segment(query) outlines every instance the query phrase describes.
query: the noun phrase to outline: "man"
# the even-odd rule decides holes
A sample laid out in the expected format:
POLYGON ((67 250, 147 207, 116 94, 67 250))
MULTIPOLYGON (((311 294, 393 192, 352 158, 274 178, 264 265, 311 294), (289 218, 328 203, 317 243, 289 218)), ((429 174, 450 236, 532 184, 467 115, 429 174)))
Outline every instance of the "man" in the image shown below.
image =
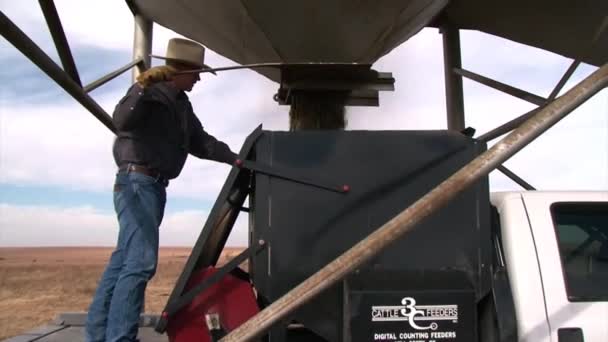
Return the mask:
POLYGON ((188 153, 200 158, 231 164, 236 160, 236 156, 227 145, 206 133, 193 111, 186 92, 191 91, 194 85, 200 79, 198 72, 182 73, 186 71, 208 68, 204 63, 204 48, 197 43, 184 39, 169 40, 166 57, 158 57, 166 60, 166 65, 153 68, 140 75, 137 82, 128 91, 115 108, 113 120, 118 132, 113 151, 118 170, 114 187, 114 204, 120 227, 117 244, 99 284, 88 313, 86 324, 86 341, 93 342, 108 341, 113 342, 136 341, 139 317, 143 304, 146 285, 155 273, 158 259, 159 227, 163 217, 166 199, 166 187, 171 179, 177 178, 183 167, 188 153))

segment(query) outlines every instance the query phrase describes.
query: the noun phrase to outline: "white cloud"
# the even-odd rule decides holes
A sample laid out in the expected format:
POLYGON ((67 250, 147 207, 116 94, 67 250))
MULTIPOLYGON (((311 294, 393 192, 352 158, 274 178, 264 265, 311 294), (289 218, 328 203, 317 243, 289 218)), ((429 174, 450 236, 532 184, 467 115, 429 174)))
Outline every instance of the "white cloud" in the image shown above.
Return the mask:
POLYGON ((0 244, 4 246, 33 246, 112 245, 115 241, 116 227, 115 220, 112 215, 101 213, 90 207, 66 208, 60 208, 29 206, 16 206, 4 204, 0 204, 0 244))
POLYGON ((103 47, 122 48, 131 48, 132 44, 134 25, 133 16, 125 1, 84 1, 62 0, 60 1, 55 1, 57 10, 63 25, 68 40, 76 45, 86 45, 103 47))
MULTIPOLYGON (((7 204, 0 204, 0 246, 111 246, 115 245, 118 232, 118 225, 114 213, 103 212, 91 207, 77 207, 61 208, 46 206, 19 206, 7 204)), ((179 211, 177 212, 167 212, 160 228, 160 246, 194 246, 209 212, 204 211, 179 211)), ((246 246, 247 229, 243 218, 239 218, 226 245, 233 246, 246 246)))
MULTIPOLYGON (((112 136, 80 105, 60 91, 63 95, 61 104, 3 106, 0 116, 0 181, 7 183, 56 185, 105 192, 112 180, 115 167, 111 154, 112 136), (40 170, 45 170, 46 177, 40 178, 40 170)), ((396 49, 377 63, 376 70, 393 72, 396 79, 396 92, 381 93, 381 107, 348 109, 349 129, 430 129, 445 128, 445 105, 442 74, 441 37, 436 30, 426 30, 396 49), (428 68, 419 68, 426 63, 428 68)), ((535 143, 507 163, 523 176, 542 179, 543 188, 606 188, 605 171, 608 158, 605 154, 594 152, 594 148, 604 150, 606 145, 606 91, 572 115, 577 119, 567 119, 551 131, 560 132, 540 139, 545 143, 535 143), (594 174, 583 177, 575 177, 580 171, 575 162, 561 165, 559 173, 551 172, 554 177, 545 177, 548 169, 535 167, 527 170, 525 166, 542 160, 544 165, 556 159, 549 153, 559 145, 561 151, 571 151, 572 157, 592 165, 584 171, 594 174), (561 136, 571 136, 576 144, 563 146, 568 141, 561 136), (566 175, 574 176, 572 180, 564 181, 566 175), (585 127, 580 122, 593 122, 585 127)), ((190 95, 195 109, 207 131, 228 143, 235 152, 239 149, 247 134, 261 122, 266 129, 284 130, 287 126, 287 107, 278 105, 270 98, 278 86, 254 72, 243 70, 206 77, 190 95)), ((532 105, 465 79, 467 123, 477 129, 478 135, 531 109, 532 105)), ((229 170, 228 166, 190 158, 181 176, 173 182, 169 190, 175 196, 209 200, 214 200, 229 170)), ((106 111, 111 112, 124 89, 96 97, 106 111)), ((539 65, 537 69, 545 75, 557 74, 549 62, 550 67, 539 65)), ((479 39, 495 44, 490 38, 483 35, 479 39)), ((511 46, 520 49, 524 56, 528 48, 511 46)), ((502 58, 509 68, 514 66, 502 58)), ((484 69, 483 57, 479 65, 484 69)))
MULTIPOLYGON (((63 103, 32 106, 28 104, 13 106, 3 105, 0 114, 0 182, 35 185, 53 185, 85 190, 106 191, 113 180, 116 168, 111 151, 114 136, 89 113, 75 101, 63 103), (44 177, 40 176, 44 169, 44 177)), ((238 102, 224 95, 219 99, 202 96, 202 100, 193 99, 196 110, 207 131, 230 145, 234 151, 238 151, 247 135, 258 125, 263 122, 267 128, 278 128, 276 112, 278 108, 275 104, 259 100, 260 91, 238 93, 238 102)), ((214 200, 231 167, 226 165, 190 157, 181 176, 171 184, 169 191, 175 195, 201 199, 214 200)), ((98 98, 99 102, 110 114, 114 106, 113 102, 120 98, 122 90, 98 98)), ((254 89, 257 81, 270 82, 260 78, 244 83, 254 89)))
MULTIPOLYGON (((2 12, 18 27, 25 33, 36 43, 45 50, 54 46, 43 15, 38 3, 33 1, 18 1, 2 0, 2 12)), ((6 50, 10 47, 7 45, 6 50)))
MULTIPOLYGON (((192 211, 183 211, 171 214, 165 217, 160 229, 160 240, 162 245, 169 246, 192 246, 197 240, 207 219, 208 211, 190 210, 192 211)), ((240 215, 235 224, 227 242, 227 246, 247 246, 247 221, 245 215, 240 215)))
MULTIPOLYGON (((17 106, 6 104, 8 99, 0 97, 0 182, 7 183, 53 185, 87 190, 106 191, 113 178, 115 166, 111 153, 112 135, 88 112, 53 83, 47 81, 58 93, 52 102, 34 106, 25 103, 17 106), (40 178, 40 170, 45 170, 45 177, 40 178)), ((262 122, 266 129, 277 129, 288 126, 284 109, 277 106, 271 97, 279 86, 252 71, 244 70, 214 77, 206 77, 190 95, 196 112, 208 132, 229 144, 233 150, 238 151, 247 135, 262 122)), ((73 52, 79 49, 94 47, 128 51, 132 48, 132 34, 124 34, 133 31, 132 15, 123 2, 97 3, 65 1, 57 1, 56 5, 73 52), (107 25, 107 17, 113 17, 113 25, 107 25)), ((179 179, 173 181, 169 191, 175 196, 214 200, 229 171, 229 166, 191 158, 179 179)), ((7 15, 51 55, 55 55, 54 46, 50 43, 45 21, 37 3, 12 3, 7 8, 7 15)), ((171 37, 180 36, 155 24, 153 54, 164 55, 166 43, 171 37)), ((115 104, 124 92, 123 89, 100 96, 92 95, 108 113, 112 113, 115 104)), ((207 63, 214 65, 229 65, 234 63, 210 51, 207 63)), ((30 63, 23 57, 22 63, 30 63)), ((13 48, 7 45, 3 49, 13 48)))
MULTIPOLYGON (((133 29, 133 17, 125 1, 90 1, 56 0, 54 2, 56 8, 70 46, 79 45, 84 45, 113 48, 132 47, 133 29)), ((37 1, 30 0, 22 1, 16 1, 2 0, 2 11, 23 31, 42 47, 50 47, 54 48, 43 13, 37 1)))
POLYGON ((0 156, 0 182, 5 183, 59 185, 77 189, 98 190, 107 189, 111 181, 114 170, 111 152, 112 134, 84 109, 76 105, 66 105, 33 107, 29 106, 13 107, 0 113, 0 135, 2 152, 0 156))
POLYGON ((588 101, 509 160, 505 165, 537 188, 543 190, 608 190, 608 90, 602 93, 588 101))
POLYGON ((374 64, 374 69, 381 72, 391 72, 395 80, 395 92, 380 92, 380 107, 348 107, 348 129, 380 130, 385 129, 442 129, 446 128, 445 111, 445 103, 443 85, 443 66, 441 37, 435 29, 425 29, 374 64))
MULTIPOLYGON (((0 183, 52 186, 107 192, 116 168, 111 154, 112 135, 82 107, 59 89, 56 99, 38 104, 9 104, 0 92, 0 183)), ((605 90, 505 164, 539 189, 608 189, 608 91, 605 90)), ((441 35, 434 29, 426 29, 376 63, 374 69, 393 73, 396 80, 396 92, 380 93, 380 108, 348 108, 349 129, 442 129, 446 127, 441 35)), ((261 122, 267 130, 287 130, 287 107, 277 105, 272 99, 278 85, 249 70, 222 73, 218 77, 206 76, 190 95, 195 110, 208 132, 227 142, 235 151, 239 149, 247 134, 261 122)), ((464 68, 546 97, 571 61, 556 55, 476 32, 462 32, 464 68)), ((73 50, 99 48, 131 54, 133 33, 132 15, 123 1, 99 2, 55 1, 73 50)), ((475 127, 479 135, 527 111, 534 106, 470 81, 464 81, 467 125, 475 127)), ((182 174, 168 189, 170 196, 214 201, 229 171, 229 166, 190 158, 182 174)), ((3 11, 52 56, 56 55, 44 19, 36 2, 3 1, 3 11)), ((48 222, 57 222, 58 232, 61 225, 72 228, 72 222, 87 222, 98 229, 94 232, 107 236, 107 226, 115 227, 113 215, 100 213, 90 208, 66 209, 41 208, 48 222)), ((171 227, 160 232, 166 241, 194 241, 204 221, 205 212, 182 212, 168 215, 165 221, 171 227)), ((26 223, 20 213, 37 216, 33 208, 4 206, 0 221, 3 232, 17 222, 28 231, 39 231, 32 223, 26 223)), ((155 26, 153 52, 162 55, 167 41, 175 32, 155 26)), ((121 89, 95 97, 109 113, 125 90, 121 89)), ((494 189, 520 189, 517 185, 497 173, 491 177, 494 189)), ((234 63, 210 51, 207 62, 215 67, 234 63)), ((5 56, 18 54, 13 47, 2 40, 0 50, 5 56)), ((583 65, 568 88, 594 69, 583 65)), ((80 245, 91 241, 74 228, 74 236, 82 238, 80 245)), ((239 237, 243 242, 245 223, 240 223, 239 237)), ((70 236, 65 237, 67 242, 76 240, 70 236)), ((33 234, 20 236, 35 238, 33 234)), ((19 63, 30 63, 22 58, 19 63)))

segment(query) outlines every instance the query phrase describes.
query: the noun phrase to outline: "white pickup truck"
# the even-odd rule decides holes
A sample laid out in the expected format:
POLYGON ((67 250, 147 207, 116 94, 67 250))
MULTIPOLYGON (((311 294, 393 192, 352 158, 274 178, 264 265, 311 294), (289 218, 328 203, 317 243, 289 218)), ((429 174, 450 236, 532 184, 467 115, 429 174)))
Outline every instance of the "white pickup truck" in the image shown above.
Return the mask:
POLYGON ((557 192, 523 191, 515 192, 492 193, 491 200, 495 211, 493 236, 496 254, 494 282, 494 320, 480 320, 480 341, 563 342, 608 342, 608 192, 557 192))

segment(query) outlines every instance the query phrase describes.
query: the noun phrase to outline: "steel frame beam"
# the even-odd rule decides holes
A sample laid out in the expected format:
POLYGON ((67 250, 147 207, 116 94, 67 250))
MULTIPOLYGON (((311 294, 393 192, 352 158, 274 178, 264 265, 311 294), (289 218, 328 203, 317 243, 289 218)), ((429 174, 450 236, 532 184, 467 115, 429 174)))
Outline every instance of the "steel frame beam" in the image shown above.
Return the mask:
POLYGON ((141 64, 143 60, 142 58, 138 58, 122 67, 102 77, 97 80, 92 82, 84 87, 83 90, 88 93, 97 88, 108 82, 130 69, 134 66, 141 64))
POLYGON ((416 224, 443 206, 465 189, 508 159, 566 116, 584 102, 608 85, 608 64, 606 64, 562 96, 550 103, 506 137, 462 168, 402 212, 379 228, 373 233, 300 284, 223 338, 222 342, 239 341, 250 341, 262 335, 275 324, 353 271, 358 267, 378 254, 393 242, 399 239, 416 228, 416 224))
POLYGON ((454 68, 453 72, 463 77, 465 77, 492 88, 496 89, 503 92, 539 106, 545 104, 547 100, 545 98, 514 87, 489 78, 466 70, 459 68, 454 68))
POLYGON ((82 84, 67 40, 59 17, 55 6, 53 0, 38 0, 43 13, 55 45, 64 70, 72 79, 76 83, 80 86, 82 86, 82 84))
POLYGON ((448 130, 462 131, 465 127, 464 97, 463 92, 462 78, 454 73, 453 70, 461 68, 461 64, 460 41, 459 30, 448 23, 446 23, 441 29, 443 40, 444 68, 445 89, 446 95, 447 123, 448 130))
POLYGON ((560 80, 556 85, 549 96, 547 100, 547 101, 551 101, 555 99, 563 87, 573 74, 582 61, 579 60, 574 60, 564 74, 560 80))
POLYGON ((2 12, 0 12, 0 31, 5 38, 50 77, 68 93, 88 110, 109 129, 116 134, 116 131, 111 118, 91 97, 87 95, 79 85, 47 55, 22 31, 2 12))

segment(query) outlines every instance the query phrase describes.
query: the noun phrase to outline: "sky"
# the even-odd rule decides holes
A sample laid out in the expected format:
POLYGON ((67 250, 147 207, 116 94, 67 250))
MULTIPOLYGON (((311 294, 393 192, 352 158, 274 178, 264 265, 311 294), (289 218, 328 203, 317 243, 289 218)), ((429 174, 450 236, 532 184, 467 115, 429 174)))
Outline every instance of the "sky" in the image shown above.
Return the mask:
MULTIPOLYGON (((110 131, 7 41, 0 37, 0 166, 0 246, 111 246, 115 244, 118 228, 112 201, 112 185, 116 169, 111 152, 113 137, 110 131)), ((504 164, 539 190, 608 190, 608 91, 604 90, 504 164)), ((395 92, 381 92, 379 107, 347 107, 348 130, 425 130, 446 129, 446 117, 441 34, 435 29, 425 29, 373 64, 375 70, 394 73, 395 92)), ((247 135, 261 123, 266 130, 288 130, 288 107, 277 105, 272 98, 279 86, 250 69, 221 73, 216 77, 205 75, 189 95, 194 108, 206 131, 229 144, 237 152, 247 135)), ((55 0, 56 5, 83 84, 87 84, 132 61, 133 18, 124 1, 85 1, 55 0)), ((561 56, 475 31, 461 31, 463 68, 542 96, 547 97, 572 61, 561 56)), ((160 231, 161 246, 193 246, 231 167, 190 157, 180 177, 169 184, 166 212, 160 231)), ((466 126, 475 127, 478 136, 532 109, 534 105, 465 79, 464 83, 466 126)), ((38 2, 33 0, 16 1, 0 0, 2 11, 53 59, 60 64, 38 2)), ((131 83, 131 73, 127 73, 91 92, 92 96, 109 114, 131 83)), ((179 35, 155 24, 152 54, 163 55, 168 40, 179 35)), ((495 171, 490 174, 491 191, 522 190, 514 182, 495 171)), ((240 217, 227 244, 233 246, 246 246, 247 219, 240 217)), ((594 71, 596 67, 582 64, 566 86, 566 90, 594 71)), ((208 50, 205 63, 214 66, 228 66, 236 63, 208 50)))

